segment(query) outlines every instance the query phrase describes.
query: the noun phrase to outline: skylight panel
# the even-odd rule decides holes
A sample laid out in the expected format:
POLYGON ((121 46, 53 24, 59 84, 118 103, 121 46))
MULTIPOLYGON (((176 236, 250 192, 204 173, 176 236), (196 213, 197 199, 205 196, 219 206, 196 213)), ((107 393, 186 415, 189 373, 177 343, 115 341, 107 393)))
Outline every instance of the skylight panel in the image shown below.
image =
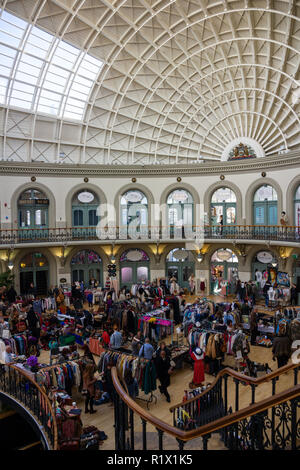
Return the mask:
POLYGON ((0 10, 1 15, 0 20, 0 103, 25 108, 23 109, 54 115, 61 118, 82 119, 94 83, 103 65, 102 61, 90 56, 81 50, 54 36, 20 19, 9 13, 0 10), (22 39, 26 36, 26 41, 21 50, 22 39), (4 103, 7 95, 8 103, 4 103))

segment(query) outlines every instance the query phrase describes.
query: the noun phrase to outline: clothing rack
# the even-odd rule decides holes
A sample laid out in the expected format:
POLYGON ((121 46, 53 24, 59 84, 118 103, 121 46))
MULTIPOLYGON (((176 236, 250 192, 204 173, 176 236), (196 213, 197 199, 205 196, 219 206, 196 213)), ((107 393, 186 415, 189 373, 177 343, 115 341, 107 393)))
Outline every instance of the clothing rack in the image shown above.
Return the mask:
MULTIPOLYGON (((129 352, 128 353, 115 350, 108 348, 102 352, 106 352, 112 353, 119 356, 126 356, 135 360, 140 358, 136 356, 129 352)), ((157 403, 157 397, 154 395, 153 390, 150 390, 150 394, 149 398, 142 397, 138 397, 134 398, 143 401, 147 404, 147 409, 149 408, 149 404, 153 402, 157 403)), ((143 363, 147 362, 148 363, 152 361, 149 359, 143 358, 141 359, 143 363)))
MULTIPOLYGON (((169 321, 170 322, 171 334, 171 345, 173 345, 173 341, 174 325, 174 320, 170 319, 167 319, 162 317, 158 317, 154 315, 153 318, 155 318, 157 320, 169 321)), ((138 319, 140 319, 144 321, 142 317, 148 316, 151 317, 151 312, 148 312, 140 314, 137 315, 138 319)), ((160 325, 163 326, 165 325, 160 325)))

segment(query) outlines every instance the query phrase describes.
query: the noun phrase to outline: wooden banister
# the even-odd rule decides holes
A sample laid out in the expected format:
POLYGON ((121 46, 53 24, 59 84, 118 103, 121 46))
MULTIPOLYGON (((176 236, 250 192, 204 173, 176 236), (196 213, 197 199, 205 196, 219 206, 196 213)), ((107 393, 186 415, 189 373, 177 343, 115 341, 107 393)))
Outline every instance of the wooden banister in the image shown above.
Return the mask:
POLYGON ((267 398, 257 403, 250 405, 242 410, 238 411, 197 428, 189 431, 184 431, 169 424, 156 417, 136 403, 125 391, 122 386, 119 379, 116 367, 112 367, 112 378, 115 389, 119 396, 127 406, 144 420, 151 424, 156 428, 169 434, 175 438, 186 442, 195 438, 201 437, 231 425, 246 418, 262 412, 274 406, 300 396, 300 385, 295 386, 280 393, 267 398))
POLYGON ((214 388, 214 387, 221 378, 226 375, 238 380, 242 382, 247 382, 248 385, 255 385, 257 386, 267 382, 300 366, 296 364, 291 363, 280 368, 264 376, 257 378, 251 377, 236 371, 231 368, 227 367, 221 370, 217 375, 215 379, 207 389, 200 394, 190 399, 170 407, 170 413, 175 409, 193 402, 205 395, 214 388))
POLYGON ((40 385, 21 369, 12 364, 6 364, 6 367, 10 367, 9 368, 14 370, 19 374, 23 376, 26 380, 32 383, 34 387, 38 390, 47 406, 51 415, 53 426, 53 450, 58 450, 58 432, 57 427, 56 416, 51 403, 48 396, 43 390, 40 386, 40 385))

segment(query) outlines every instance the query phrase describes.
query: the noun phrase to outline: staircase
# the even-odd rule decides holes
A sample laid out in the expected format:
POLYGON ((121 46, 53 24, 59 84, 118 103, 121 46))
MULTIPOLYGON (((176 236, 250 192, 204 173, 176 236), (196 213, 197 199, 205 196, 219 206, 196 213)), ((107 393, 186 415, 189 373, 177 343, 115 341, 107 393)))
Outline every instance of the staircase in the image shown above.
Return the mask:
MULTIPOLYGON (((9 440, 9 434, 6 429, 0 435, 8 439, 8 443, 15 440, 14 449, 29 449, 30 447, 39 448, 38 441, 41 447, 46 450, 55 450, 58 448, 57 427, 55 413, 47 395, 35 381, 24 371, 12 364, 8 364, 4 366, 0 364, 0 401, 6 403, 9 407, 17 412, 17 414, 10 414, 3 419, 15 419, 23 421, 14 425, 13 439, 9 440), (21 428, 23 436, 21 440, 18 440, 18 434, 15 430, 21 428), (24 441, 24 436, 28 439, 24 441)), ((9 430, 9 422, 7 424, 9 430)))
POLYGON ((192 399, 169 408, 173 416, 173 426, 163 421, 138 405, 135 401, 130 398, 122 384, 116 368, 112 368, 112 376, 116 393, 114 398, 115 436, 115 447, 116 451, 129 450, 202 450, 300 450, 300 385, 298 385, 298 374, 300 367, 295 364, 289 364, 263 377, 257 379, 243 375, 229 368, 222 369, 211 386, 201 394, 192 399), (263 383, 271 383, 273 393, 264 400, 256 401, 256 388, 263 383), (293 378, 294 386, 278 392, 277 388, 281 377, 288 372, 293 378), (240 387, 249 387, 251 399, 250 405, 240 409, 240 387), (228 403, 228 379, 233 379, 235 390, 233 406, 228 403))

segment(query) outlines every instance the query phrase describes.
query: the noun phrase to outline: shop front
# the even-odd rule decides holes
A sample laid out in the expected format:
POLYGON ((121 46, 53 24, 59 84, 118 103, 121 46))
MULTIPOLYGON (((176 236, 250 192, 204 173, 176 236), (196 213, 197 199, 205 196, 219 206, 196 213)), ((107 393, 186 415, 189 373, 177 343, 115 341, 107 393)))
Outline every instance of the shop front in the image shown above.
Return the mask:
POLYGON ((195 274, 195 263, 193 255, 190 251, 188 251, 183 248, 175 248, 168 253, 166 260, 166 276, 169 278, 175 277, 180 287, 185 288, 189 288, 189 279, 192 274, 196 275, 195 274))
POLYGON ((21 260, 19 268, 20 272, 20 291, 21 295, 25 295, 29 293, 30 288, 30 284, 33 283, 36 291, 36 295, 46 295, 48 290, 49 276, 49 264, 47 258, 43 254, 38 252, 26 254, 21 260))
POLYGON ((100 256, 94 251, 90 250, 82 250, 72 257, 71 264, 72 282, 84 282, 85 289, 86 288, 90 287, 91 283, 90 281, 93 279, 97 281, 99 285, 103 285, 103 275, 102 260, 100 256))
POLYGON ((238 259, 236 255, 229 249, 219 249, 213 254, 211 258, 210 275, 210 284, 211 288, 210 292, 213 294, 220 294, 223 287, 223 292, 226 291, 226 294, 232 294, 235 292, 236 282, 238 278, 238 259))
POLYGON ((140 249, 128 249, 121 255, 120 260, 120 286, 122 287, 126 286, 129 287, 135 284, 141 284, 146 281, 150 280, 150 259, 146 252, 140 249))

